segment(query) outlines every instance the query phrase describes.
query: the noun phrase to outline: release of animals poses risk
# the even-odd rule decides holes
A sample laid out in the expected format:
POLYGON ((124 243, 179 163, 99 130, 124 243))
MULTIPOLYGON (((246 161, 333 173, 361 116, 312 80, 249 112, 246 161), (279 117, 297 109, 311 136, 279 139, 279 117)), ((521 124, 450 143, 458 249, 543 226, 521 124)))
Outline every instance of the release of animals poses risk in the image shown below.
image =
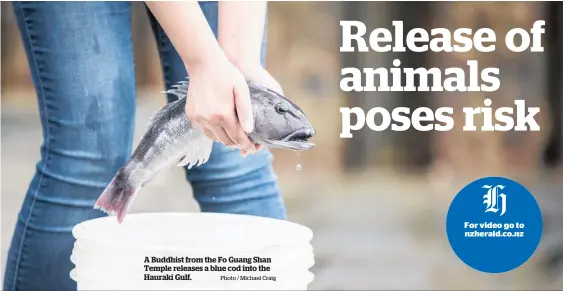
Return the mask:
MULTIPOLYGON (((356 68, 352 67, 342 68, 340 87, 343 92, 406 91, 460 92, 494 92, 500 89, 500 69, 492 67, 480 68, 477 60, 467 60, 467 68, 452 67, 442 70, 438 68, 401 68, 401 61, 397 59, 392 61, 393 68, 356 68), (418 77, 419 84, 415 87, 415 77, 418 77), (433 80, 430 87, 428 79, 433 80)), ((475 31, 469 28, 458 28, 452 32, 445 28, 435 28, 428 31, 422 28, 415 28, 408 31, 405 38, 402 21, 392 21, 393 32, 385 28, 376 28, 368 34, 365 24, 359 21, 340 21, 342 32, 342 42, 339 52, 348 53, 359 53, 371 50, 378 53, 411 51, 421 53, 430 51, 438 53, 467 52, 474 49, 484 53, 495 51, 497 39, 495 32, 489 28, 481 28, 475 31)), ((390 128, 394 131, 405 131, 412 127, 419 131, 448 131, 454 128, 453 107, 441 107, 435 110, 425 107, 417 108, 411 112, 410 108, 398 107, 389 112, 386 108, 376 107, 366 112, 360 107, 341 107, 342 130, 340 134, 340 138, 353 138, 353 132, 362 129, 366 124, 372 131, 382 131, 390 128), (352 123, 352 115, 357 120, 352 123)), ((481 120, 480 131, 539 131, 540 127, 534 117, 540 112, 540 107, 528 107, 525 100, 514 100, 514 107, 506 107, 492 108, 492 100, 485 97, 482 107, 463 107, 464 131, 477 131, 476 121, 481 120)), ((504 35, 504 44, 510 51, 518 53, 526 51, 540 53, 545 51, 540 41, 545 32, 545 20, 536 20, 530 29, 513 28, 504 35)))

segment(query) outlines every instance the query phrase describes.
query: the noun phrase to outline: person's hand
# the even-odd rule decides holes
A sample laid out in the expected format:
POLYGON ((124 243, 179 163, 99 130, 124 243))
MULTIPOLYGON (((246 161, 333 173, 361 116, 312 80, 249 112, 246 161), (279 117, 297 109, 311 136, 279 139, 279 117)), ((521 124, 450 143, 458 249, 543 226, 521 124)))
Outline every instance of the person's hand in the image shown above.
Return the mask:
MULTIPOLYGON (((283 91, 279 83, 275 79, 274 77, 270 75, 268 71, 259 64, 255 65, 243 65, 239 66, 239 69, 246 78, 252 83, 272 90, 279 93, 279 94, 283 95, 283 91)), ((262 146, 258 144, 255 144, 256 151, 262 149, 262 146)))
POLYGON ((239 70, 228 61, 219 58, 210 63, 193 68, 190 72, 190 82, 188 90, 185 110, 188 118, 194 126, 203 132, 213 140, 221 142, 227 146, 240 149, 242 155, 257 152, 256 148, 246 134, 253 131, 254 122, 248 87, 246 80, 239 70))
POLYGON ((251 67, 241 67, 240 69, 243 75, 254 84, 264 87, 268 88, 282 95, 284 94, 280 84, 276 81, 274 77, 270 75, 268 71, 261 66, 253 66, 251 67))

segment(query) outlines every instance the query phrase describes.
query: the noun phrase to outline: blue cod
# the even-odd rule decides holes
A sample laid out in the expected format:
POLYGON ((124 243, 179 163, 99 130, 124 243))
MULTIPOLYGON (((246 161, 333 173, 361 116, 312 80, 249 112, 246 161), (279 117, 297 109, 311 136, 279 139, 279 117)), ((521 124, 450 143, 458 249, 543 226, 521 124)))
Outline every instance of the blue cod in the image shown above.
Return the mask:
MULTIPOLYGON (((189 84, 189 80, 181 82, 166 92, 176 95, 180 98, 164 106, 152 117, 140 142, 127 163, 120 169, 98 199, 94 207, 112 215, 116 215, 119 223, 123 221, 132 201, 142 187, 148 183, 163 169, 175 165, 179 167, 186 166, 190 168, 201 165, 207 162, 211 153, 213 141, 205 135, 192 126, 185 113, 186 96, 189 84)), ((297 151, 304 151, 313 148, 314 144, 308 141, 316 134, 314 128, 302 110, 295 104, 288 99, 276 92, 249 82, 250 96, 254 118, 254 131, 248 135, 251 141, 266 147, 282 148, 297 151)))

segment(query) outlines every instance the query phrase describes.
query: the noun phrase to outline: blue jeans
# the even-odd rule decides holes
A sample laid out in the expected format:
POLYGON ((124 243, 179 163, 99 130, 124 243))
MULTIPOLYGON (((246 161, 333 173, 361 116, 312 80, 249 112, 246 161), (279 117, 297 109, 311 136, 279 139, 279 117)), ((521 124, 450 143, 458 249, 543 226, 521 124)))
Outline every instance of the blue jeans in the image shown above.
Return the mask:
MULTIPOLYGON (((72 227, 83 221, 106 215, 92 208, 96 200, 117 171, 130 157, 133 139, 135 112, 135 79, 131 32, 131 2, 13 2, 37 95, 43 132, 41 155, 20 212, 8 256, 3 290, 76 290, 76 284, 68 277, 73 265, 69 259, 73 246, 72 227)), ((266 150, 244 158, 236 151, 215 143, 209 162, 186 172, 187 179, 192 185, 194 196, 202 211, 246 214, 285 219, 285 208, 271 164, 272 154, 266 150)), ((185 79, 187 73, 179 56, 163 31, 149 13, 161 60, 166 87, 185 79)), ((217 33, 217 2, 204 2, 201 6, 213 31, 217 33)))

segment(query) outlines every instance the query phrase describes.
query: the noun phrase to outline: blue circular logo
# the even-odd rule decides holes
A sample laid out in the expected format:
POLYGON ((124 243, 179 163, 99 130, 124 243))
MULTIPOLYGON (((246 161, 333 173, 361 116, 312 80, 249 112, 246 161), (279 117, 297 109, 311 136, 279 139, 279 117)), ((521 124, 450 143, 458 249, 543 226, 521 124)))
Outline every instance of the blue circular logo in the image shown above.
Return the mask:
POLYGON ((517 182, 503 177, 485 177, 472 182, 463 188, 452 201, 446 218, 446 230, 449 242, 454 252, 465 264, 479 271, 490 273, 500 273, 512 270, 522 265, 533 255, 539 244, 542 233, 542 217, 539 205, 529 191, 517 182))

